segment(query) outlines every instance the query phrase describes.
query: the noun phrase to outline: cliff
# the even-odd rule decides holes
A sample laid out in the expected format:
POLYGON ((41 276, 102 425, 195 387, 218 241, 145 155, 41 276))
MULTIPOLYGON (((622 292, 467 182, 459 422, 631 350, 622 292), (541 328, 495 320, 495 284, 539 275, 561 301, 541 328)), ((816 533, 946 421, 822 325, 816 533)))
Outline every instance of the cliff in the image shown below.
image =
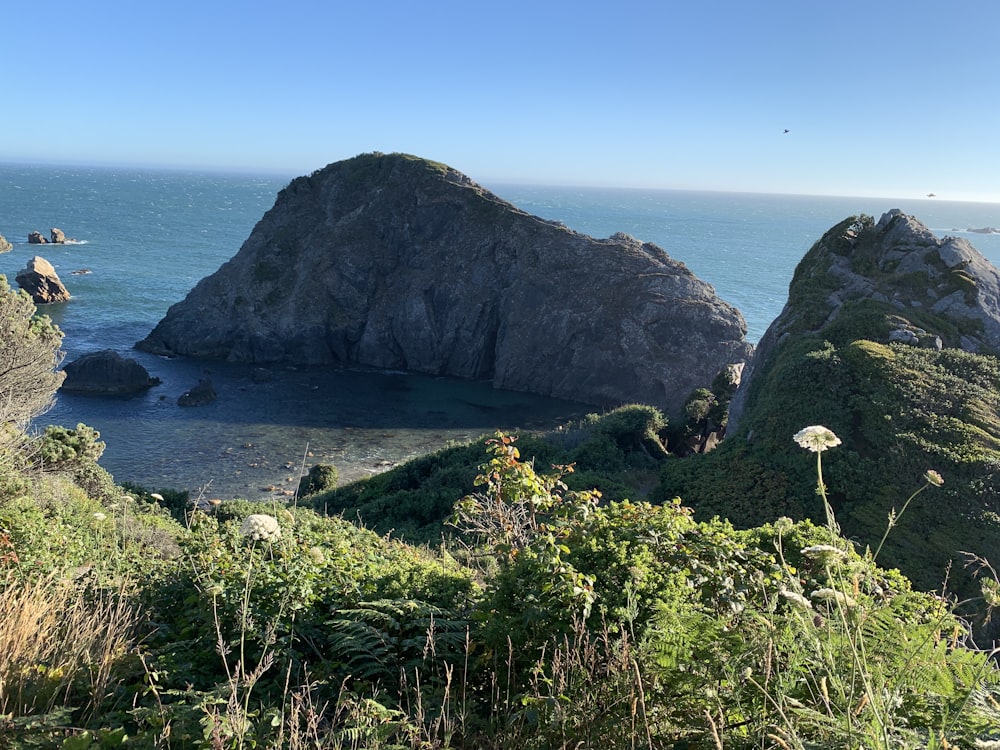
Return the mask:
POLYGON ((656 246, 619 234, 602 241, 518 210, 450 167, 410 156, 370 154, 336 163, 288 184, 233 259, 199 283, 136 347, 159 354, 259 363, 278 362, 320 366, 342 363, 490 380, 499 387, 608 406, 642 401, 676 413, 692 389, 707 385, 727 364, 745 361, 751 352, 740 312, 718 298, 712 288, 656 246))

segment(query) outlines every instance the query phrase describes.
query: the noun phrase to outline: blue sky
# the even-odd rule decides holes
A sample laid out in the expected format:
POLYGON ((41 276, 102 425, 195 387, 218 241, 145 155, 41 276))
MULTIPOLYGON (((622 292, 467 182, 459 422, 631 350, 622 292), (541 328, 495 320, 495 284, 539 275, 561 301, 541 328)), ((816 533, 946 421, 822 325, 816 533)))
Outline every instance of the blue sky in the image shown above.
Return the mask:
POLYGON ((1 82, 6 112, 0 124, 0 161, 147 165, 303 174, 366 151, 406 152, 447 163, 478 181, 900 197, 936 194, 940 199, 1000 201, 1000 4, 993 0, 907 0, 616 1, 509 0, 501 3, 374 0, 137 2, 33 0, 6 4, 1 82))

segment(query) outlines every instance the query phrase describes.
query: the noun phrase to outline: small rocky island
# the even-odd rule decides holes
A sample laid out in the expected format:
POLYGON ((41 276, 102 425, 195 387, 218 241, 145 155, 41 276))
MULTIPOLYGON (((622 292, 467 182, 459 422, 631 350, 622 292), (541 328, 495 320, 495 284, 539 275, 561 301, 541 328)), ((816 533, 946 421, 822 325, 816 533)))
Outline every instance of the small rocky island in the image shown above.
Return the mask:
POLYGON ((48 239, 39 231, 32 231, 28 236, 28 244, 58 244, 75 243, 76 240, 66 238, 65 233, 60 229, 55 227, 50 229, 50 233, 48 239))
POLYGON ((153 377, 139 362, 122 356, 113 350, 103 350, 85 354, 66 365, 64 369, 66 376, 60 390, 64 392, 97 395, 129 395, 143 392, 160 383, 159 378, 153 377))
POLYGON ((17 285, 31 296, 35 304, 45 304, 68 301, 71 295, 60 279, 51 263, 40 256, 35 256, 27 262, 26 267, 18 272, 15 278, 17 285))
POLYGON ((741 313, 718 297, 712 287, 659 247, 622 234, 598 240, 520 210, 448 166, 407 155, 364 154, 291 181, 234 257, 196 286, 136 347, 151 353, 243 362, 312 365, 354 364, 493 381, 494 386, 606 406, 642 401, 676 414, 694 388, 705 387, 727 366, 745 362, 752 352, 741 313))

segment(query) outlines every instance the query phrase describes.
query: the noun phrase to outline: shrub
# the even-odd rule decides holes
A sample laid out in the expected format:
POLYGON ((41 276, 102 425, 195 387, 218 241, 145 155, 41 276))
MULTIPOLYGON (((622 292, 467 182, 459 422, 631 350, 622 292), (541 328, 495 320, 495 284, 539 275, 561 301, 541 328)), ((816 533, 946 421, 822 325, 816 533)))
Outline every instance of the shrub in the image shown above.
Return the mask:
MULTIPOLYGON (((55 370, 61 360, 62 333, 47 316, 36 315, 36 308, 29 295, 21 290, 14 291, 9 288, 6 278, 0 275, 0 341, 4 342, 0 354, 0 425, 11 423, 21 430, 34 418, 48 409, 64 375, 55 370)), ((0 430, 0 436, 7 434, 0 430)))
POLYGON ((311 467, 306 475, 300 479, 297 490, 297 497, 302 498, 336 488, 339 477, 338 471, 335 466, 326 464, 318 464, 311 467))
POLYGON ((59 426, 48 426, 41 439, 38 454, 43 468, 47 470, 66 470, 75 468, 86 462, 95 462, 101 457, 106 446, 104 442, 99 441, 100 433, 81 422, 74 430, 59 426))

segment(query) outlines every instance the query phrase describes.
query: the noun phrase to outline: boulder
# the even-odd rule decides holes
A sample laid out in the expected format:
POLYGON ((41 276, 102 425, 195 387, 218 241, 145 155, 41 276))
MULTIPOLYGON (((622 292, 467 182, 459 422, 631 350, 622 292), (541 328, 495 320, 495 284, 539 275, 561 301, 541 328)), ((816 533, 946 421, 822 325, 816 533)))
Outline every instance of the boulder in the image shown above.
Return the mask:
POLYGON ((660 248, 623 234, 597 240, 522 211, 447 166, 406 155, 367 154, 340 162, 289 183, 232 260, 203 280, 136 347, 149 352, 261 364, 278 363, 319 366, 346 363, 493 381, 494 386, 608 406, 640 401, 675 413, 693 389, 708 385, 725 366, 747 360, 751 351, 741 313, 717 297, 713 288, 660 248))
POLYGON ((66 242, 66 238, 64 233, 61 229, 57 228, 51 228, 50 233, 50 243, 61 244, 66 242))
POLYGON ((198 384, 180 396, 177 402, 179 406, 198 406, 205 405, 212 402, 218 397, 211 379, 207 378, 203 378, 199 380, 198 384))
POLYGON ((28 238, 28 244, 48 244, 48 239, 37 230, 29 233, 28 238))
POLYGON ((12 243, 7 240, 3 235, 0 235, 0 253, 8 252, 13 249, 12 243))
POLYGON ((19 287, 28 293, 36 304, 46 304, 56 302, 63 302, 70 299, 70 294, 59 278, 53 266, 45 259, 39 256, 35 256, 27 263, 26 267, 17 273, 15 280, 19 287))
POLYGON ((132 394, 142 392, 160 383, 159 379, 151 376, 143 366, 133 359, 124 357, 111 349, 86 354, 67 364, 64 369, 66 377, 60 389, 65 392, 101 395, 115 395, 132 394))

